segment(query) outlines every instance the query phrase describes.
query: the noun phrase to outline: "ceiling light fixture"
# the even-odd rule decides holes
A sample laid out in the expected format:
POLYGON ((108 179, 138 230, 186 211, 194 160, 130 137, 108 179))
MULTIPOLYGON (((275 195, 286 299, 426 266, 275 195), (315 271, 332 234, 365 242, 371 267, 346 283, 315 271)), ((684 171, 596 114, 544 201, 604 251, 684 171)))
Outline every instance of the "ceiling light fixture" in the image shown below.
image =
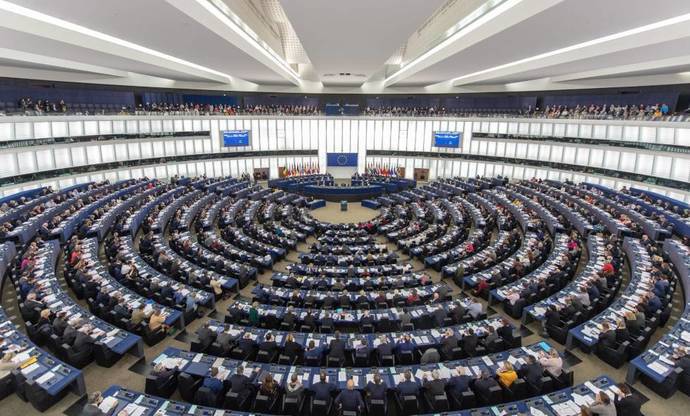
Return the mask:
POLYGON ((0 0, 0 9, 8 12, 51 25, 56 26, 87 36, 114 44, 123 47, 186 66, 190 68, 209 73, 224 78, 229 82, 233 82, 233 77, 222 72, 175 57, 110 35, 87 28, 52 16, 8 2, 4 0, 0 0))
POLYGON ((506 9, 510 8, 523 1, 521 0, 489 0, 467 15, 446 31, 437 44, 420 55, 413 59, 407 62, 403 61, 400 65, 400 69, 390 76, 385 79, 384 83, 387 85, 406 71, 413 65, 423 61, 433 54, 455 42, 469 32, 482 25, 487 23, 506 9), (506 4, 506 6, 499 9, 499 6, 506 4))
POLYGON ((562 48, 515 61, 482 70, 451 79, 451 83, 456 86, 459 81, 473 77, 527 63, 571 52, 609 42, 673 25, 690 22, 690 13, 646 25, 627 30, 562 48))
POLYGON ((276 64, 280 66, 294 80, 299 83, 301 79, 299 75, 282 56, 277 53, 263 40, 236 14, 221 0, 194 0, 204 7, 220 20, 228 27, 247 41, 263 54, 276 64))

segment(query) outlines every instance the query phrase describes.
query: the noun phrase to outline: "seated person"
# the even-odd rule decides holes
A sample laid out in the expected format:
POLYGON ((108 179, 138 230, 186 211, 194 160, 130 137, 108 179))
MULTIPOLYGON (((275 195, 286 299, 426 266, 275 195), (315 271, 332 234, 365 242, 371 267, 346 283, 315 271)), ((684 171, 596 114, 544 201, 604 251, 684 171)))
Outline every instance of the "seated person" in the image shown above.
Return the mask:
POLYGON ((223 381, 220 379, 218 367, 212 367, 210 370, 210 375, 203 378, 202 386, 207 388, 217 395, 221 393, 224 390, 223 381))
POLYGON ((499 383, 505 388, 509 388, 512 384, 518 377, 516 372, 510 362, 505 361, 502 366, 497 369, 496 374, 498 378, 499 383))
POLYGON ((461 397, 463 392, 468 391, 470 383, 472 379, 466 372, 464 366, 458 365, 455 370, 455 374, 451 376, 448 382, 449 391, 453 393, 457 397, 461 397))
POLYGON ((373 381, 368 382, 365 388, 366 395, 369 401, 374 400, 380 400, 384 402, 384 405, 387 401, 387 387, 382 381, 381 376, 378 372, 374 374, 373 381))
POLYGON ((337 390, 336 386, 328 382, 327 376, 326 372, 322 370, 319 375, 319 381, 311 385, 309 389, 313 392, 313 400, 317 400, 324 401, 329 404, 332 399, 332 394, 337 390))
POLYGON ((400 397, 407 396, 413 396, 417 397, 419 392, 419 388, 418 384, 414 381, 412 381, 412 374, 410 370, 405 370, 403 376, 404 380, 398 384, 396 388, 398 393, 400 397))
POLYGON ((563 366, 563 362, 558 352, 555 348, 552 348, 549 353, 541 352, 540 355, 539 362, 544 369, 550 374, 555 377, 559 377, 562 373, 563 366))
POLYGON ((489 291, 490 287, 486 279, 480 279, 477 285, 473 291, 472 292, 473 295, 477 297, 484 297, 488 296, 489 291))
POLYGON ((380 362, 384 356, 389 356, 393 355, 394 350, 394 346, 388 339, 389 338, 384 335, 379 336, 379 344, 376 348, 376 353, 380 362))
POLYGON ((137 326, 139 325, 146 320, 145 311, 144 313, 145 305, 141 303, 131 312, 130 322, 133 326, 137 326))
POLYGON ((526 364, 520 369, 521 376, 529 383, 534 386, 541 388, 541 379, 543 375, 543 367, 537 360, 534 356, 528 355, 525 360, 526 360, 526 364))
POLYGON ((259 351, 265 351, 268 355, 269 359, 273 358, 278 348, 277 344, 274 339, 273 335, 269 332, 267 332, 264 337, 264 341, 260 343, 259 347, 259 351))
POLYGON ((619 383, 617 386, 620 393, 615 395, 614 402, 618 414, 622 416, 642 416, 641 409, 643 402, 637 395, 632 394, 629 387, 624 383, 619 383))
POLYGON ((275 399, 278 392, 278 385, 275 381, 271 373, 267 373, 264 377, 259 388, 259 394, 263 395, 268 397, 270 402, 271 402, 275 399))
POLYGON ((17 362, 16 352, 12 351, 5 351, 0 362, 0 379, 4 379, 4 378, 12 373, 12 371, 16 369, 21 363, 17 362))
MULTIPOLYGON (((498 386, 497 381, 490 376, 488 371, 484 370, 481 374, 479 378, 474 382, 474 389, 477 394, 482 397, 490 398, 490 389, 498 386)), ((517 375, 514 376, 517 378, 517 375)))
POLYGON ((603 322, 601 325, 601 329, 600 333, 598 337, 598 344, 605 346, 612 348, 616 345, 616 335, 615 331, 611 329, 608 322, 603 322))
POLYGON ((237 394, 239 398, 240 402, 244 400, 249 397, 253 390, 252 379, 261 369, 257 367, 251 378, 244 375, 244 367, 240 365, 236 368, 236 373, 231 376, 229 380, 230 386, 230 391, 237 394))
POLYGON ((162 312, 159 308, 155 308, 152 314, 149 319, 149 328, 152 332, 156 332, 161 331, 167 332, 170 327, 163 322, 165 322, 165 318, 162 313, 162 312))
POLYGON ((335 404, 338 409, 342 409, 344 411, 348 411, 357 412, 358 414, 362 412, 364 408, 364 403, 362 399, 361 395, 359 391, 354 389, 354 383, 353 379, 348 379, 346 385, 346 389, 340 392, 340 394, 336 397, 335 404))
POLYGON ((434 403, 435 396, 441 395, 445 395, 445 390, 446 384, 444 380, 440 378, 440 373, 438 369, 434 369, 431 373, 431 379, 427 378, 427 374, 424 374, 423 379, 423 385, 427 399, 428 403, 434 403))
POLYGON ((255 350, 257 346, 256 342, 252 338, 251 332, 245 332, 244 336, 237 342, 237 347, 242 350, 245 355, 250 354, 255 350))
POLYGON ((299 380, 298 374, 294 373, 291 376, 290 381, 286 384, 285 389, 285 399, 292 398, 297 400, 298 406, 302 401, 304 393, 304 388, 302 384, 299 380))
POLYGON ((159 363, 155 365, 150 374, 150 376, 154 376, 156 385, 159 388, 163 386, 176 375, 177 368, 169 369, 162 364, 163 363, 159 363))
POLYGON ((614 402, 610 398, 606 392, 600 390, 595 396, 595 401, 589 406, 584 406, 582 409, 584 414, 590 415, 607 416, 616 416, 617 414, 616 408, 614 402))
POLYGON ((303 354, 303 348, 301 344, 295 342, 294 335, 290 333, 286 337, 285 343, 283 347, 283 354, 289 357, 291 361, 293 361, 301 359, 303 354))

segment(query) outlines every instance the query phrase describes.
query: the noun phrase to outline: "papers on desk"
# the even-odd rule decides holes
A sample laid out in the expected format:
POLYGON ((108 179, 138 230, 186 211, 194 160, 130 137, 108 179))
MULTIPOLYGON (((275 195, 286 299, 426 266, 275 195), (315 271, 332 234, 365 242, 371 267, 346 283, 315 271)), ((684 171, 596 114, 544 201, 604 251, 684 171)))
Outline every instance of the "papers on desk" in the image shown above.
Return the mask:
POLYGON ((661 375, 666 375, 669 370, 669 368, 664 365, 659 361, 661 360, 657 360, 648 365, 649 369, 661 375))
POLYGON ((36 379, 34 380, 39 384, 43 384, 52 379, 55 375, 52 371, 49 371, 44 374, 36 379))
POLYGON ((393 377, 395 381, 396 385, 403 382, 405 380, 404 377, 404 373, 398 373, 393 376, 393 377))
POLYGON ((684 341, 686 342, 690 342, 690 332, 688 331, 683 331, 680 338, 684 341))
POLYGON ((579 406, 589 406, 592 402, 593 404, 594 400, 593 396, 580 395, 575 393, 572 393, 572 401, 579 406))
POLYGON ((22 374, 26 376, 35 370, 39 368, 39 364, 38 363, 34 363, 22 369, 21 370, 22 374))
POLYGON ((197 353, 199 354, 196 354, 192 361, 195 362, 200 362, 203 357, 203 354, 201 353, 197 353))
MULTIPOLYGON (((134 403, 132 403, 128 405, 122 410, 129 416, 142 416, 148 410, 146 407, 140 406, 134 403)), ((142 397, 144 396, 139 396, 142 397)))
POLYGON ((560 403, 552 405, 552 409, 556 415, 561 416, 575 416, 581 414, 580 406, 572 400, 567 400, 567 401, 560 403))
POLYGON ((98 407, 100 411, 106 414, 118 404, 118 400, 114 397, 113 396, 109 396, 104 398, 98 407))

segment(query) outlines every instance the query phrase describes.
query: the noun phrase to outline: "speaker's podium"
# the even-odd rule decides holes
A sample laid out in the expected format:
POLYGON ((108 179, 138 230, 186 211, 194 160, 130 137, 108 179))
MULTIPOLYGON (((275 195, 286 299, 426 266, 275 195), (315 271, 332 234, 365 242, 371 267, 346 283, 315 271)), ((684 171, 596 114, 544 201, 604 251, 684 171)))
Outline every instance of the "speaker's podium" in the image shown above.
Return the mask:
POLYGON ((341 200, 340 203, 340 207, 341 211, 347 211, 348 209, 348 201, 346 200, 341 200))

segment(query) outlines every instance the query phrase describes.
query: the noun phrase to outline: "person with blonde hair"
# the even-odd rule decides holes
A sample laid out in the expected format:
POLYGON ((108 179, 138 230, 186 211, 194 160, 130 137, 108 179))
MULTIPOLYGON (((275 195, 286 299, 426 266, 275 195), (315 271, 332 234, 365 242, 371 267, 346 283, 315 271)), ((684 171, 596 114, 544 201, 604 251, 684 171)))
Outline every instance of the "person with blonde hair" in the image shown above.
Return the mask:
POLYGON ((498 368, 496 374, 498 378, 499 383, 504 387, 509 388, 512 384, 518 377, 516 372, 510 362, 505 361, 502 366, 498 368))
POLYGON ((15 362, 16 353, 13 351, 9 351, 4 354, 0 360, 0 380, 10 374, 13 370, 17 368, 19 363, 15 362))

